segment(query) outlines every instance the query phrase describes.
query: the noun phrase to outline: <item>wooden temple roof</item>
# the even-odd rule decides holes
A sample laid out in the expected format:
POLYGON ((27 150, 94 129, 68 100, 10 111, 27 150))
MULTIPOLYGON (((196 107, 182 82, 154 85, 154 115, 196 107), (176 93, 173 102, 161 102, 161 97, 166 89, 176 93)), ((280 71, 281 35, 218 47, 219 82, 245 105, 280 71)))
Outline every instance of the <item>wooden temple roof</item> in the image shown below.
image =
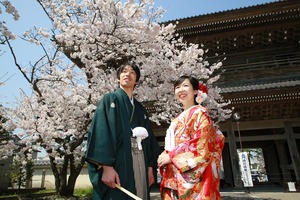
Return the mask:
POLYGON ((223 69, 220 70, 221 78, 216 84, 221 88, 224 98, 231 101, 230 107, 234 107, 237 111, 241 113, 242 121, 250 121, 272 119, 300 118, 300 5, 300 1, 290 0, 284 0, 237 9, 202 15, 164 22, 165 25, 171 23, 176 24, 176 31, 187 43, 197 43, 203 45, 203 48, 209 50, 207 59, 212 63, 226 58, 223 62, 223 69))

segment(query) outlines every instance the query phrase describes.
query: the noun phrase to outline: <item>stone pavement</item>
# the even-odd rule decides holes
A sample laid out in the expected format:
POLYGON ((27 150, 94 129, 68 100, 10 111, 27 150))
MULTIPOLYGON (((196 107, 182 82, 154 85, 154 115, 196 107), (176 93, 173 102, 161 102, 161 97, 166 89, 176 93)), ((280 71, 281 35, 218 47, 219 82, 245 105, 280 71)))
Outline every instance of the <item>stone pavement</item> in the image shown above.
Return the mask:
POLYGON ((300 200, 300 193, 292 192, 253 192, 249 193, 241 192, 221 192, 222 199, 225 200, 268 200, 300 200))
MULTIPOLYGON (((239 189, 227 188, 221 189, 221 192, 222 200, 300 200, 300 192, 290 192, 286 191, 281 187, 273 185, 259 185, 261 186, 256 186, 250 189, 250 193, 244 189, 239 189)), ((153 188, 151 194, 151 200, 161 200, 160 196, 159 191, 157 188, 153 188)))
MULTIPOLYGON (((257 192, 253 193, 237 192, 221 192, 221 194, 222 200, 300 200, 300 193, 298 192, 288 192, 290 193, 284 192, 257 192)), ((159 193, 152 193, 151 196, 151 200, 161 200, 159 193)))

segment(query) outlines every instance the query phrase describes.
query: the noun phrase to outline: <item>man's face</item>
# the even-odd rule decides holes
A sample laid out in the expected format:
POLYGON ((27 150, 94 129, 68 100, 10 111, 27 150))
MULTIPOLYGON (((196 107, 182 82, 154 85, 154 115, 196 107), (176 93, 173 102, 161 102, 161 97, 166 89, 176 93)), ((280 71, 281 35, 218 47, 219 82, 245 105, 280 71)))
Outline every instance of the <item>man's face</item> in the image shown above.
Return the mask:
POLYGON ((136 73, 132 68, 130 65, 126 65, 128 66, 125 66, 123 70, 121 71, 120 78, 120 86, 123 88, 134 88, 134 86, 136 83, 136 73))

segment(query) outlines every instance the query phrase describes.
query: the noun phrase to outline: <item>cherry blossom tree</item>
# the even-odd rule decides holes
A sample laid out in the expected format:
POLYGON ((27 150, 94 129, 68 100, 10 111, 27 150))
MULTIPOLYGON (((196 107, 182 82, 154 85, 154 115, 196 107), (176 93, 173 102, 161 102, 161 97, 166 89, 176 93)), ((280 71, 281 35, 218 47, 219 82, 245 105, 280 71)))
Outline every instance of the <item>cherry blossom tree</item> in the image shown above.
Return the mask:
POLYGON ((0 105, 0 159, 6 159, 14 154, 14 151, 18 148, 13 139, 12 132, 14 128, 14 127, 10 122, 10 120, 5 117, 5 111, 4 107, 0 105))
MULTIPOLYGON (((10 119, 6 117, 6 112, 4 107, 0 104, 0 159, 5 159, 13 155, 15 151, 18 147, 15 143, 12 136, 12 133, 15 128, 16 127, 12 124, 10 119)), ((6 14, 11 17, 15 20, 17 21, 18 20, 20 16, 18 12, 14 6, 7 0, 2 0, 4 1, 0 1, 0 17, 6 14)), ((11 32, 7 26, 5 21, 1 20, 0 21, 0 45, 5 45, 7 40, 12 40, 16 39, 16 36, 11 32)), ((4 85, 9 78, 6 72, 6 74, 0 74, 0 87, 4 85)), ((3 52, 2 52, 0 47, 0 56, 1 56, 3 52)), ((0 97, 1 99, 1 94, 0 97)))
MULTIPOLYGON (((159 20, 164 12, 163 8, 156 8, 151 0, 129 1, 125 2, 112 0, 71 0, 67 1, 55 0, 37 0, 53 24, 52 29, 34 28, 24 33, 23 39, 41 47, 46 55, 29 67, 25 68, 19 65, 16 56, 14 56, 16 66, 32 86, 33 94, 29 96, 23 94, 18 107, 6 111, 14 125, 22 130, 19 135, 25 145, 24 151, 28 152, 41 148, 45 149, 49 157, 55 180, 56 193, 67 197, 73 194, 76 180, 84 164, 85 138, 87 134, 89 125, 98 102, 105 93, 115 90, 118 86, 115 73, 117 67, 123 62, 129 60, 134 61, 140 66, 142 74, 140 83, 136 90, 136 98, 143 102, 152 102, 156 110, 151 119, 158 124, 162 121, 169 121, 174 115, 179 113, 180 107, 174 98, 172 82, 182 74, 192 74, 207 85, 209 89, 208 98, 206 103, 216 124, 230 117, 231 110, 225 108, 230 102, 224 102, 219 88, 213 85, 219 78, 219 74, 215 74, 222 66, 222 59, 215 63, 210 63, 205 60, 206 51, 200 44, 187 44, 175 31, 176 24, 160 24, 159 20), (45 44, 51 41, 51 45, 48 50, 45 44), (70 174, 67 176, 68 169, 70 174)), ((13 48, 7 39, 7 44, 14 55, 13 48)))
POLYGON ((84 163, 84 138, 87 132, 87 127, 90 122, 92 111, 88 105, 89 93, 85 86, 81 85, 80 81, 74 79, 72 72, 58 70, 51 66, 51 72, 47 70, 48 75, 41 75, 38 84, 40 94, 36 92, 31 96, 23 95, 20 106, 10 114, 15 119, 15 123, 24 130, 19 133, 19 135, 29 151, 38 150, 42 147, 47 153, 49 157, 53 174, 55 178, 55 185, 57 193, 64 196, 68 196, 73 194, 75 183, 84 163), (66 176, 69 175, 68 181, 66 176))
POLYGON ((158 100, 157 104, 164 108, 160 114, 153 119, 161 119, 162 115, 174 115, 174 101, 170 101, 173 97, 172 82, 177 78, 179 74, 193 74, 201 80, 205 80, 210 88, 208 107, 213 108, 217 111, 211 113, 217 121, 224 120, 227 116, 228 112, 219 108, 225 107, 226 103, 218 103, 214 100, 221 100, 222 98, 219 94, 220 90, 211 86, 214 82, 218 80, 219 76, 211 76, 215 71, 221 67, 222 62, 211 64, 204 60, 204 56, 205 51, 197 44, 188 44, 183 42, 182 38, 175 34, 175 25, 171 24, 167 25, 161 25, 157 23, 163 13, 162 9, 155 10, 151 0, 146 1, 129 1, 123 4, 118 1, 94 1, 91 5, 91 1, 71 1, 67 3, 59 1, 51 1, 51 4, 47 4, 45 8, 53 20, 53 24, 57 31, 55 38, 56 44, 60 45, 63 51, 86 73, 90 81, 88 86, 102 95, 102 91, 98 91, 99 87, 99 79, 105 79, 107 72, 113 68, 118 67, 117 62, 126 59, 133 59, 142 67, 143 75, 138 91, 139 96, 142 101, 158 100))
MULTIPOLYGON (((2 0, 1 2, 0 0, 0 16, 5 14, 11 15, 13 19, 17 21, 20 17, 20 16, 17 10, 10 1, 6 0, 2 0), (5 11, 5 13, 4 14, 3 12, 3 8, 5 11)), ((0 20, 0 44, 5 44, 5 41, 9 39, 10 39, 14 40, 16 37, 9 29, 7 26, 5 21, 0 20)), ((1 50, 0 48, 0 52, 1 54, 1 50)))

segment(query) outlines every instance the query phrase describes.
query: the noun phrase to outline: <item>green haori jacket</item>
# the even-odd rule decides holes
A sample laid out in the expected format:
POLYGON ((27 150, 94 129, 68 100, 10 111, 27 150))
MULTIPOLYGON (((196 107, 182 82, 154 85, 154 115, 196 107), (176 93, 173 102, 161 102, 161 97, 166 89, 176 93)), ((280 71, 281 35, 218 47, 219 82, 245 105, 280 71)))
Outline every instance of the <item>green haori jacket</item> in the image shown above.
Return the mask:
MULTIPOLYGON (((152 166, 155 161, 155 150, 151 148, 159 147, 151 129, 151 124, 146 110, 143 105, 134 99, 134 110, 127 94, 123 89, 120 88, 112 93, 105 94, 99 103, 94 115, 88 135, 87 144, 86 160, 88 164, 89 176, 94 189, 94 199, 105 200, 122 200, 133 199, 118 189, 112 189, 107 186, 101 181, 102 171, 102 165, 113 166, 120 178, 121 186, 135 194, 136 194, 131 149, 131 143, 132 129, 138 126, 146 127, 149 136, 142 142, 143 149, 145 160, 146 170, 145 179, 148 180, 148 166, 152 166)), ((148 189, 148 199, 150 199, 149 186, 148 189)))

